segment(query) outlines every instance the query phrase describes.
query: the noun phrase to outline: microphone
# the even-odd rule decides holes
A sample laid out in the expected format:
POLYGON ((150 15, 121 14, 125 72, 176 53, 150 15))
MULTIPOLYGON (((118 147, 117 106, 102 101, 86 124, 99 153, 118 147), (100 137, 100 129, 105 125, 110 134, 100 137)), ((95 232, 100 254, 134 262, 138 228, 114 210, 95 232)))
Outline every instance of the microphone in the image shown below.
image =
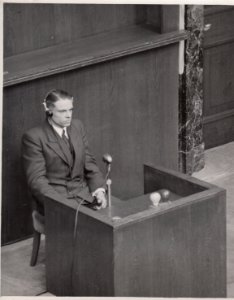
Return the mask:
POLYGON ((112 158, 110 154, 107 153, 103 155, 103 161, 108 164, 111 164, 112 162, 112 158))
POLYGON ((103 160, 107 165, 107 172, 105 178, 105 180, 107 180, 109 176, 109 174, 111 170, 111 168, 112 158, 110 154, 107 153, 103 155, 103 160))

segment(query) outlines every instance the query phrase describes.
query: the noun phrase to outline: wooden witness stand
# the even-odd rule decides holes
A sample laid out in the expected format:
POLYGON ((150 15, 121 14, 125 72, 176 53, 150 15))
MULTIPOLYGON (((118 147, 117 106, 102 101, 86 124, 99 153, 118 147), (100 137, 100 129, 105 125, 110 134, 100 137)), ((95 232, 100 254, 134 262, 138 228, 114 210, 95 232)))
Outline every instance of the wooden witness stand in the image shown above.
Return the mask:
POLYGON ((4 56, 3 151, 3 206, 2 245, 32 235, 31 200, 28 194, 28 187, 24 177, 20 158, 22 136, 27 130, 44 122, 45 116, 42 103, 47 92, 55 88, 66 90, 75 98, 73 117, 81 119, 84 124, 92 153, 96 157, 98 165, 102 167, 100 154, 108 152, 114 156, 112 178, 114 182, 113 194, 124 200, 143 193, 142 186, 143 178, 142 165, 147 162, 178 170, 178 69, 179 43, 187 38, 188 32, 179 29, 179 5, 140 5, 26 4, 4 4, 4 33, 5 37, 4 56), (122 174, 125 174, 126 180, 122 182, 122 174), (9 119, 16 121, 9 123, 9 119), (15 226, 16 222, 22 226, 15 226))
POLYGON ((74 225, 77 203, 72 200, 66 200, 62 203, 53 199, 47 199, 46 204, 46 274, 48 291, 58 296, 108 296, 161 297, 226 297, 226 211, 225 191, 217 187, 174 171, 169 171, 165 169, 144 166, 144 195, 123 201, 112 196, 112 207, 98 212, 80 205, 77 230, 73 238, 74 225), (170 202, 162 204, 158 207, 152 207, 147 194, 162 188, 171 190, 170 202))

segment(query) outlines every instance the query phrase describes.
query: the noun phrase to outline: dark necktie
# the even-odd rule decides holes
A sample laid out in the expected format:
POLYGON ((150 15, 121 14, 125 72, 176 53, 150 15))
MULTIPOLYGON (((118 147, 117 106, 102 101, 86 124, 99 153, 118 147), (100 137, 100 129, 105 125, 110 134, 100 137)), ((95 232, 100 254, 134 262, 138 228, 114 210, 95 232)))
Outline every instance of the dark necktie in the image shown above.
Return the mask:
POLYGON ((65 134, 65 129, 63 129, 62 138, 65 143, 70 151, 71 153, 71 146, 69 140, 65 134))
POLYGON ((65 134, 65 129, 63 129, 62 136, 62 138, 64 142, 67 147, 67 148, 69 151, 71 155, 71 160, 70 162, 72 166, 73 164, 73 162, 74 156, 72 144, 70 142, 69 138, 67 138, 67 136, 65 134))

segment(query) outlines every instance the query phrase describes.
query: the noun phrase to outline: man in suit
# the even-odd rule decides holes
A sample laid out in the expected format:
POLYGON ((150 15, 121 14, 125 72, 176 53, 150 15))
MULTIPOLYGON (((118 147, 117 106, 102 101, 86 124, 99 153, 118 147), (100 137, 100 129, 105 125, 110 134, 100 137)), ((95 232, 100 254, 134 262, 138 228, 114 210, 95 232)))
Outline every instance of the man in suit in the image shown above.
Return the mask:
POLYGON ((88 202, 92 202, 94 197, 96 198, 100 208, 105 208, 107 204, 104 187, 105 183, 102 175, 97 166, 94 158, 90 153, 84 127, 80 120, 76 119, 72 120, 73 102, 73 97, 66 92, 61 90, 53 90, 47 94, 43 103, 47 116, 45 122, 40 126, 31 129, 24 134, 22 140, 22 154, 24 167, 26 174, 28 185, 34 197, 38 203, 41 211, 43 211, 43 204, 47 197, 63 200, 71 198, 82 199, 88 202))

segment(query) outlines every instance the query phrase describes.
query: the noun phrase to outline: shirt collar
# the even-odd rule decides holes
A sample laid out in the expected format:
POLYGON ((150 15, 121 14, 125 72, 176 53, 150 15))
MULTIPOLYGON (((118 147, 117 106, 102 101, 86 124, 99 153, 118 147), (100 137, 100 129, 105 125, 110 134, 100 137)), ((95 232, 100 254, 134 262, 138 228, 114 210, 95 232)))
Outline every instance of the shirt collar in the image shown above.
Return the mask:
POLYGON ((63 131, 63 130, 65 131, 65 135, 68 139, 67 127, 60 127, 53 122, 49 117, 48 120, 49 123, 53 128, 59 135, 61 137, 62 137, 63 131))

